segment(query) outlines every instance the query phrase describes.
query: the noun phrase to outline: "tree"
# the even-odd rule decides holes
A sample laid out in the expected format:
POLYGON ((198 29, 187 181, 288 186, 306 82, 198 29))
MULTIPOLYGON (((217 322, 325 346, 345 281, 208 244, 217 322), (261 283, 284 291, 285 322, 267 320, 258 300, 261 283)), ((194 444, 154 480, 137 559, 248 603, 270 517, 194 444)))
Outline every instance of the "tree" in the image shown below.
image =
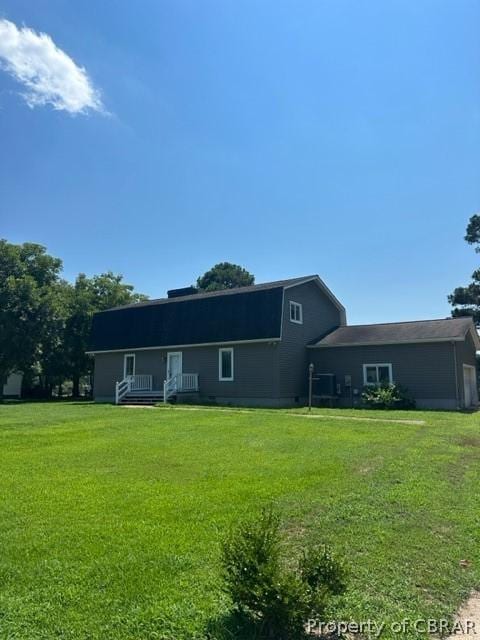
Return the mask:
MULTIPOLYGON (((480 245, 480 214, 474 214, 470 219, 466 231, 465 240, 470 244, 475 244, 480 245)), ((480 251, 480 246, 476 246, 475 250, 478 254, 480 251)))
POLYGON ((50 398, 55 385, 61 386, 68 377, 68 364, 65 346, 65 332, 69 309, 69 304, 72 294, 72 285, 64 280, 60 280, 52 286, 51 290, 49 314, 46 321, 39 349, 40 353, 35 368, 40 384, 41 395, 50 398))
POLYGON ((254 284, 255 279, 254 276, 241 266, 227 262, 223 262, 216 265, 197 279, 197 285, 200 290, 205 291, 213 291, 248 286, 254 284))
MULTIPOLYGON (((452 317, 468 316, 472 316, 477 326, 480 326, 480 269, 476 269, 472 275, 472 282, 464 287, 457 287, 452 294, 448 296, 448 301, 454 308, 452 311, 452 317)), ((465 240, 470 244, 476 244, 475 251, 480 253, 480 214, 475 214, 470 218, 466 231, 465 240)))
POLYGON ((93 313, 113 307, 141 301, 148 298, 144 295, 134 292, 134 287, 123 282, 123 276, 108 272, 88 278, 84 273, 79 274, 71 290, 68 305, 68 315, 65 327, 65 354, 67 362, 67 370, 73 384, 72 392, 73 396, 79 396, 80 378, 91 373, 93 368, 92 358, 85 353, 87 351, 93 313))
POLYGON ((30 242, 19 245, 12 244, 4 240, 0 240, 0 400, 3 395, 3 387, 9 375, 15 371, 21 371, 31 366, 39 354, 39 350, 51 312, 52 296, 52 288, 58 280, 62 265, 62 261, 47 254, 45 247, 30 242))

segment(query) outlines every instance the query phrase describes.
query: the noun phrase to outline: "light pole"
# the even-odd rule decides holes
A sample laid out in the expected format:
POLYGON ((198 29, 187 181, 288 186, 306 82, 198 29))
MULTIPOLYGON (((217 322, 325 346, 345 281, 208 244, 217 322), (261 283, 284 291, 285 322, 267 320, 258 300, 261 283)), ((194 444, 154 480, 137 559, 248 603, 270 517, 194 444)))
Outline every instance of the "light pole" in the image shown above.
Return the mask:
POLYGON ((311 411, 312 405, 312 381, 314 369, 314 364, 310 363, 308 368, 309 374, 309 387, 308 400, 309 412, 311 411))

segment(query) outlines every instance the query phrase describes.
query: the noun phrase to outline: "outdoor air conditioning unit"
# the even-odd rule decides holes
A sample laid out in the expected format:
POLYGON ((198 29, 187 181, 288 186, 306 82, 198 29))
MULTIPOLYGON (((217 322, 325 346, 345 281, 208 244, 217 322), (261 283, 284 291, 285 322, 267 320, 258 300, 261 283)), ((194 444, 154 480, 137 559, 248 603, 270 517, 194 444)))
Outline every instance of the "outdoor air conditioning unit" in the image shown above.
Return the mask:
POLYGON ((318 374, 313 377, 312 382, 312 395, 320 397, 332 397, 337 395, 337 391, 336 378, 335 374, 318 374))

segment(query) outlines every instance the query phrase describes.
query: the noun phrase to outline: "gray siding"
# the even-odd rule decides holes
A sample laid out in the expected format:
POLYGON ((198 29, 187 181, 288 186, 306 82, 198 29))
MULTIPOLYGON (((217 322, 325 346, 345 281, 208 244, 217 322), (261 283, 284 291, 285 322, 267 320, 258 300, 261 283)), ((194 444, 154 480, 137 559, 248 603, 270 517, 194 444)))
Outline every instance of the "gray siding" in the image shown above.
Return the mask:
POLYGON ((321 337, 341 324, 341 315, 339 310, 314 282, 310 282, 305 284, 285 290, 283 315, 282 338, 279 348, 280 386, 280 396, 284 398, 305 397, 307 392, 307 370, 309 362, 309 355, 306 345, 321 337), (289 314, 289 301, 299 302, 303 307, 303 324, 297 324, 290 321, 289 314))
MULTIPOLYGON (((179 348, 174 351, 182 351, 183 373, 199 373, 199 385, 201 398, 227 401, 244 398, 253 399, 278 399, 279 376, 278 357, 278 343, 256 343, 252 344, 224 345, 234 348, 234 381, 219 381, 218 358, 219 346, 179 348)), ((95 358, 94 396, 97 400, 110 401, 114 398, 115 382, 123 379, 123 361, 125 353, 133 353, 125 350, 126 352, 97 354, 95 358)), ((153 349, 134 352, 136 357, 136 374, 152 374, 154 389, 162 390, 166 372, 167 350, 153 349)))
POLYGON ((352 389, 356 389, 358 393, 353 395, 353 404, 358 403, 363 386, 363 364, 391 363, 394 381, 408 388, 420 406, 436 408, 457 408, 453 344, 449 343, 424 343, 426 344, 344 347, 311 349, 311 359, 315 366, 315 373, 334 373, 340 386, 344 405, 350 403, 350 396, 345 392, 344 375, 352 375, 352 389))
POLYGON ((194 372, 199 372, 199 385, 201 398, 210 396, 216 399, 261 398, 278 398, 278 343, 258 343, 256 344, 244 344, 234 345, 234 381, 219 381, 218 354, 219 347, 197 347, 183 350, 183 369, 185 373, 194 372))
POLYGON ((124 355, 127 353, 135 353, 135 370, 136 374, 149 374, 153 375, 153 385, 154 389, 159 389, 163 388, 163 382, 165 378, 165 363, 162 358, 162 352, 158 350, 145 350, 143 351, 129 351, 113 353, 100 353, 95 355, 94 384, 94 399, 102 401, 110 401, 114 399, 115 393, 115 382, 123 380, 123 371, 124 355))

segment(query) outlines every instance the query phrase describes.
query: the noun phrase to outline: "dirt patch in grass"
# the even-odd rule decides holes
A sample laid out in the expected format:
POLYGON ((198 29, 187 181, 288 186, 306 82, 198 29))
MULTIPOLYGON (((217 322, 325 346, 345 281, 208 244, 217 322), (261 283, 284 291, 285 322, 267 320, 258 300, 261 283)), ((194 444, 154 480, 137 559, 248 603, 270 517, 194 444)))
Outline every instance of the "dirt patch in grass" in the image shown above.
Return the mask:
POLYGON ((480 463, 480 445, 472 444, 471 441, 476 439, 476 436, 471 436, 467 435, 461 438, 458 438, 457 442, 462 444, 464 448, 460 453, 457 460, 449 466, 446 476, 452 484, 457 485, 462 483, 467 473, 471 472, 472 468, 477 467, 480 463))
POLYGON ((470 597, 462 606, 459 610, 456 616, 455 621, 454 633, 447 640, 452 640, 464 637, 472 638, 474 635, 478 635, 480 632, 480 592, 473 592, 470 597))
POLYGON ((463 435, 458 438, 457 441, 461 446, 480 448, 480 436, 474 435, 463 435))
MULTIPOLYGON (((395 418, 373 417, 361 416, 322 414, 315 413, 309 414, 303 413, 283 412, 284 416, 307 419, 332 420, 352 421, 390 423, 395 423, 415 425, 425 425, 425 420, 395 418)), ((250 414, 256 411, 263 414, 272 413, 270 414, 279 415, 279 411, 275 410, 260 408, 256 410, 251 408, 221 407, 195 406, 185 407, 187 406, 176 406, 168 408, 177 411, 207 411, 243 414, 250 414)))

